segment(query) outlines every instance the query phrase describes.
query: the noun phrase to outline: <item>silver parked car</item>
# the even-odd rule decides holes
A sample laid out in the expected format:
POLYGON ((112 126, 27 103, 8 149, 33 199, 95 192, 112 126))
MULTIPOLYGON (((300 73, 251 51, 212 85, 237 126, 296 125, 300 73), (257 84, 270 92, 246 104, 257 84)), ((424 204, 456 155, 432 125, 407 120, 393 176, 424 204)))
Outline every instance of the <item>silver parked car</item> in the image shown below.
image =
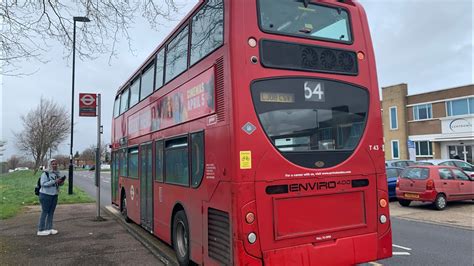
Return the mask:
POLYGON ((420 161, 420 163, 427 164, 435 165, 448 166, 453 166, 462 169, 472 177, 474 177, 474 167, 473 165, 462 160, 454 159, 431 159, 433 160, 428 160, 420 161))
POLYGON ((409 160, 386 160, 385 163, 386 167, 396 167, 405 168, 409 166, 417 164, 416 163, 416 162, 409 160))

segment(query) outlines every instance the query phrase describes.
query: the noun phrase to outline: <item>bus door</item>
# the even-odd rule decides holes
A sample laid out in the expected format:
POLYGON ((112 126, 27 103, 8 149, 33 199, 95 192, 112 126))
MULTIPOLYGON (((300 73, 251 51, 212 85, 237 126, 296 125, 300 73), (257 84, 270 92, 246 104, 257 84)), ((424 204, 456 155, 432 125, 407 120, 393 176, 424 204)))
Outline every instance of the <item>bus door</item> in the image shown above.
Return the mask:
POLYGON ((111 187, 112 191, 111 192, 112 202, 119 204, 118 203, 118 197, 117 199, 118 193, 118 171, 119 161, 119 157, 117 152, 113 152, 112 155, 112 170, 111 187))
POLYGON ((139 174, 141 191, 140 198, 140 215, 141 225, 148 230, 151 231, 153 230, 153 192, 152 169, 152 143, 149 143, 141 145, 140 150, 140 176, 139 174))

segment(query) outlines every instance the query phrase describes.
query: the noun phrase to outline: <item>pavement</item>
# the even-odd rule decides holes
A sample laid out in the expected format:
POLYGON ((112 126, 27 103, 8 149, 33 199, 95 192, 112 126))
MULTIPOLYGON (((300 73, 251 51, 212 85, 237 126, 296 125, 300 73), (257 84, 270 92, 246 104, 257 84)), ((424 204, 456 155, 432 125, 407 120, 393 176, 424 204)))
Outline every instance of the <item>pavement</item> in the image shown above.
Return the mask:
POLYGON ((58 205, 54 215, 53 227, 59 231, 57 235, 37 236, 37 225, 40 213, 40 206, 27 206, 20 214, 13 218, 5 220, 0 220, 0 265, 137 265, 167 265, 167 261, 153 253, 134 237, 127 228, 117 221, 117 216, 103 208, 101 214, 103 221, 96 220, 96 204, 70 204, 68 205, 58 205))
MULTIPOLYGON (((101 209, 101 216, 102 220, 96 219, 96 204, 80 204, 58 205, 54 216, 54 228, 60 232, 56 235, 42 236, 36 235, 40 210, 40 206, 27 206, 16 217, 5 220, 0 220, 0 265, 132 265, 173 265, 177 264, 172 248, 149 233, 139 226, 133 223, 125 223, 118 210, 110 205, 101 209)), ((474 205, 472 201, 450 203, 444 211, 436 211, 426 204, 414 204, 408 208, 399 206, 397 202, 390 202, 391 217, 400 219, 420 221, 427 223, 467 229, 461 235, 474 231, 473 220, 473 209, 474 205)), ((406 260, 398 264, 393 259, 388 265, 405 265, 406 260)), ((433 230, 437 230, 426 225, 429 236, 433 230)), ((418 246, 417 244, 409 243, 413 246, 418 246)), ((407 235, 404 240, 410 239, 407 235)))
POLYGON ((390 216, 402 219, 447 226, 460 228, 474 231, 474 201, 469 201, 449 202, 446 208, 441 211, 435 210, 430 203, 412 202, 409 207, 400 206, 397 201, 390 202, 390 216))

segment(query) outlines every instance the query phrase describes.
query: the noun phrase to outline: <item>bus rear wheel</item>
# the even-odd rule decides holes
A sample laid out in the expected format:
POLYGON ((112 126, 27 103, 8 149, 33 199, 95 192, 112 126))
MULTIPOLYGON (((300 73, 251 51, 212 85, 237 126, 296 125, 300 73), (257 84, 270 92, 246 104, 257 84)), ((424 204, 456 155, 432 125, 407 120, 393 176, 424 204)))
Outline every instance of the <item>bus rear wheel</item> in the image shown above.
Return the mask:
POLYGON ((173 247, 175 251, 178 261, 180 265, 189 265, 190 250, 189 247, 189 231, 188 222, 184 211, 182 210, 176 213, 173 220, 173 247))

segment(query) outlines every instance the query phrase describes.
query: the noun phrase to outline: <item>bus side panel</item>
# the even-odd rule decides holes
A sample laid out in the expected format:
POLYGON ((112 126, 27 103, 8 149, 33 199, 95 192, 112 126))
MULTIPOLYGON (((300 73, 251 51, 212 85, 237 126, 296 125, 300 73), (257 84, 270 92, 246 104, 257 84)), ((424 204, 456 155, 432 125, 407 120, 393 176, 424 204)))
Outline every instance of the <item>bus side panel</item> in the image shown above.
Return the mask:
POLYGON ((123 178, 124 177, 121 178, 122 182, 121 181, 122 186, 125 190, 127 205, 127 214, 129 218, 135 222, 135 223, 140 224, 140 211, 139 180, 137 179, 123 178))
POLYGON ((171 245, 171 241, 170 228, 171 228, 170 221, 170 214, 172 210, 169 205, 164 203, 165 194, 164 191, 166 191, 165 187, 166 185, 162 183, 158 182, 154 182, 154 195, 153 218, 154 234, 162 240, 171 245))

